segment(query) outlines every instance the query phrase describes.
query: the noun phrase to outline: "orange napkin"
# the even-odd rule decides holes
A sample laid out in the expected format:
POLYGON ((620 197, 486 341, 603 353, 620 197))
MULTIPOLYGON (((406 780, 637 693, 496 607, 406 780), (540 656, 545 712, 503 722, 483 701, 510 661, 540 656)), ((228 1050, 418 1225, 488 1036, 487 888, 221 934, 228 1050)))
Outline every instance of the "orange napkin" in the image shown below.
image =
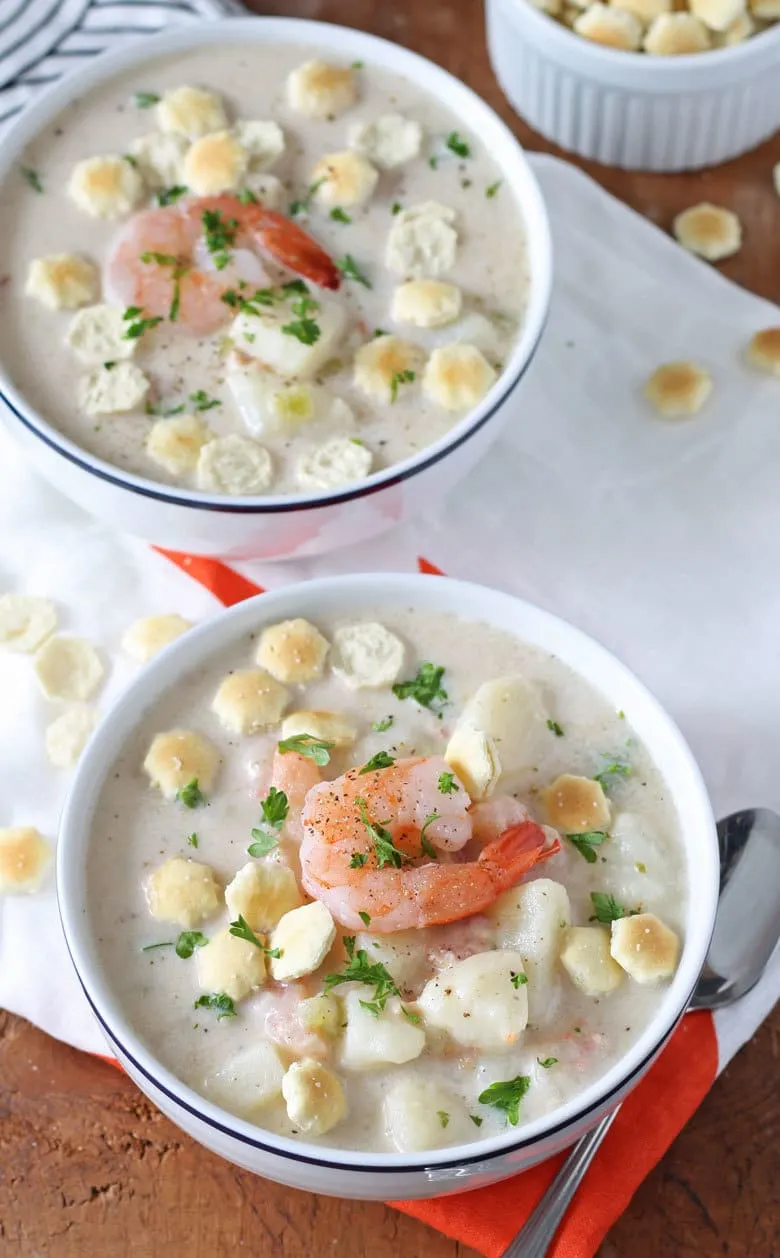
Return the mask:
MULTIPOLYGON (((560 1230, 549 1258, 591 1258, 609 1229, 621 1214, 646 1175, 656 1165, 706 1095, 718 1073, 718 1045, 712 1015, 702 1012, 687 1015, 650 1071, 625 1102, 591 1166, 584 1188, 577 1194, 560 1230)), ((566 1156, 561 1154, 498 1184, 468 1192, 413 1202, 394 1201, 390 1204, 491 1258, 499 1257, 531 1212, 566 1156)), ((217 596, 227 606, 263 591, 260 587, 219 561, 161 550, 164 555, 217 596)), ((424 558, 418 558, 419 571, 442 576, 441 570, 424 558)))

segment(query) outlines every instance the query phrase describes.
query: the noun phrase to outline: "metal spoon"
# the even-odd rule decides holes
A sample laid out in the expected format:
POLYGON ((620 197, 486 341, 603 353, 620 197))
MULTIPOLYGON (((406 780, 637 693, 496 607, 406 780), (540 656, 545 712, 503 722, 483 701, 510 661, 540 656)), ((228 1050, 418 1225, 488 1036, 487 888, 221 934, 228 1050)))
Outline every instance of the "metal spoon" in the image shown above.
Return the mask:
MULTIPOLYGON (((690 1002, 690 1009, 715 1009, 739 999, 759 981, 780 939, 780 817, 768 808, 737 812, 721 820, 717 826, 720 854, 720 891, 715 926, 706 962, 690 1002)), ((546 1258, 558 1228, 601 1143, 620 1109, 619 1105, 578 1142, 526 1222, 504 1252, 503 1258, 546 1258)))

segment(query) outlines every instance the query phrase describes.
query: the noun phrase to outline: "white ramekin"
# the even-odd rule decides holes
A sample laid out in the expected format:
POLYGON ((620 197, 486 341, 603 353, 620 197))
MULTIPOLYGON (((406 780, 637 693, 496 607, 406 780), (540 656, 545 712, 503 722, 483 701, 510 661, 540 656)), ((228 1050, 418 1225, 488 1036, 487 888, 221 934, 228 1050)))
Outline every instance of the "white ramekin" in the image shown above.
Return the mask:
POLYGON ((67 944, 81 984, 116 1056, 140 1088, 178 1125, 211 1150, 242 1167, 291 1186, 334 1195, 375 1199, 421 1198, 479 1187, 509 1176, 565 1148, 591 1127, 639 1082, 679 1021, 704 963, 714 922, 719 880, 719 859, 714 819, 700 773, 680 732, 641 683, 603 647, 557 618, 507 594, 446 578, 391 574, 340 576, 289 586, 235 606, 177 640, 143 670, 110 711, 82 756, 62 814, 57 856, 58 898, 67 944), (314 619, 332 613, 349 616, 385 604, 451 612, 468 620, 478 619, 551 652, 589 681, 617 709, 622 709, 663 775, 680 823, 689 891, 682 956, 676 975, 661 995, 655 1016, 625 1056, 597 1081, 547 1116, 488 1139, 416 1155, 343 1151, 277 1136, 225 1112, 184 1085, 159 1062, 124 1013, 101 964, 100 949, 89 921, 86 871, 91 823, 100 791, 117 757, 150 704, 178 681, 263 624, 301 615, 314 619))
POLYGON ((489 51, 494 71, 505 94, 522 118, 543 136, 579 156, 613 166, 650 171, 673 171, 699 168, 723 162, 755 147, 780 127, 780 23, 739 45, 699 54, 667 57, 616 51, 583 39, 539 10, 528 0, 486 0, 489 51))
POLYGON ((231 498, 161 484, 127 473, 81 450, 32 409, 0 366, 0 417, 37 469, 63 492, 114 527, 171 549, 230 558, 292 559, 324 553, 360 539, 366 540, 411 517, 450 489, 466 475, 498 435, 512 408, 505 404, 527 369, 538 345, 549 306, 552 272, 550 229, 541 193, 517 140, 489 106, 464 85, 433 63, 399 46, 364 33, 329 24, 291 19, 246 17, 147 36, 115 52, 100 56, 41 96, 5 137, 0 156, 0 178, 17 162, 25 146, 74 99, 129 68, 191 48, 220 42, 253 45, 286 43, 316 48, 340 61, 363 60, 367 69, 376 64, 418 83, 463 120, 463 127, 490 152, 501 169, 507 194, 514 194, 523 218, 529 261, 530 291, 521 334, 501 376, 483 401, 439 440, 407 460, 336 492, 275 497, 231 498))

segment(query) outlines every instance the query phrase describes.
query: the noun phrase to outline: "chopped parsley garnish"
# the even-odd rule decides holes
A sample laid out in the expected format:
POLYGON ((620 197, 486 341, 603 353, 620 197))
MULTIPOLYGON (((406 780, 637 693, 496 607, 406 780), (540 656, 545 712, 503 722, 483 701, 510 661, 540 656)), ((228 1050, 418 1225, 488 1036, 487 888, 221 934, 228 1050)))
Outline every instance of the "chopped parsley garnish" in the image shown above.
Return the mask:
POLYGON ((181 414, 187 409, 183 403, 175 406, 166 407, 161 403, 155 403, 147 402, 145 406, 145 414, 159 416, 166 418, 181 414))
POLYGON ((320 336, 320 326, 312 319, 307 317, 293 320, 289 323, 282 326, 281 332, 294 337, 304 344, 309 345, 316 343, 320 336))
POLYGON ((523 973, 510 971, 510 980, 513 986, 517 990, 520 986, 528 984, 527 976, 523 973))
POLYGON ((309 291, 305 282, 300 278, 284 283, 281 288, 282 293, 286 295, 299 294, 304 296, 308 295, 309 291))
POLYGON ((365 63, 361 60, 356 60, 351 63, 351 69, 362 69, 365 63))
POLYGON ((495 198, 501 186, 503 181, 499 179, 494 183, 488 186, 485 193, 486 197, 490 199, 495 198))
POLYGON ((355 937, 345 936, 343 941, 348 960, 348 963, 342 972, 326 975, 324 979, 324 991, 327 993, 337 986, 349 982, 360 982, 374 987, 374 998, 372 1002, 360 1001, 361 1006, 377 1016, 384 1009, 388 999, 400 993, 390 973, 381 962, 371 962, 366 951, 362 949, 355 952, 355 937))
POLYGON ((438 860, 438 855, 430 840, 427 838, 426 831, 432 823, 440 818, 440 814, 433 812, 426 817, 420 833, 420 840, 422 852, 434 860, 438 860))
POLYGON ((361 270, 351 255, 347 254, 341 259, 335 262, 338 269, 346 278, 351 279, 369 289, 371 289, 372 285, 366 276, 361 270))
POLYGON ((547 729, 553 733, 557 737, 564 737, 564 730, 558 722, 548 718, 546 722, 547 729))
POLYGON ((169 308, 168 317, 169 321, 174 322, 178 320, 180 305, 180 282, 183 271, 176 269, 173 273, 173 289, 171 303, 169 308))
POLYGON ((132 167, 136 169, 138 168, 138 162, 136 158, 132 155, 127 153, 122 155, 124 160, 132 167))
POLYGON ((130 306, 123 312, 123 320, 129 324, 123 335, 122 339, 134 340, 140 338, 146 331, 152 329, 164 321, 162 316, 145 317, 141 307, 130 306))
POLYGON ((433 170, 438 170, 438 158, 435 156, 431 156, 428 163, 430 168, 433 170))
POLYGON ((355 801, 360 811, 360 817, 374 845, 378 868, 381 869, 388 864, 396 868, 400 868, 404 864, 410 863, 409 859, 399 850, 395 846, 390 832, 385 829, 382 824, 372 823, 368 818, 366 801, 360 797, 356 797, 355 801))
POLYGON ((151 92, 137 91, 133 97, 133 103, 136 108, 141 109, 148 109, 159 103, 161 98, 158 94, 151 92))
POLYGON ((590 895, 594 910, 594 914, 588 919, 591 921, 595 920, 603 924, 607 924, 633 914, 619 903, 613 895, 607 893, 593 892, 590 895))
POLYGON ((443 1129, 448 1126, 450 1120, 450 1116, 448 1112, 441 1110, 437 1110, 437 1116, 443 1129))
POLYGON ((253 842, 248 849, 248 854, 254 857, 261 857, 266 855, 279 844, 278 834, 288 814, 289 809, 288 800, 286 794, 272 786, 266 798, 261 802, 262 822, 260 828, 253 828, 251 832, 253 842))
POLYGON ((32 168, 22 166, 20 170, 23 177, 31 188, 37 193, 42 194, 45 190, 39 174, 32 168))
POLYGON ((360 770, 359 775, 391 767, 395 762, 395 758, 385 751, 380 751, 373 755, 360 770))
POLYGON ((331 220, 345 224, 352 224, 352 217, 342 208, 337 206, 332 209, 329 216, 331 220))
POLYGON ((162 948, 173 947, 174 945, 173 941, 164 941, 145 946, 140 951, 145 952, 162 948))
POLYGON ((436 666, 428 662, 423 662, 419 667, 416 675, 413 679, 393 684, 392 689, 395 696, 400 699, 413 698, 419 705, 433 710, 435 704, 442 703, 448 699, 447 692, 442 688, 441 683, 445 670, 443 666, 436 666))
POLYGON ((311 760, 320 767, 327 765, 330 759, 330 750, 335 746, 334 742, 319 739, 310 734, 306 733, 294 736, 281 741, 277 745, 279 751, 283 754, 294 752, 311 760))
POLYGON ((372 339, 376 339, 380 337, 390 335, 384 328, 376 327, 372 334, 372 339))
POLYGON ((520 1102, 530 1087, 531 1077, 520 1075, 511 1080, 495 1082, 482 1092, 478 1098, 479 1103, 491 1106, 505 1113, 509 1123, 514 1127, 518 1124, 520 1102))
POLYGON ((288 814, 289 810, 288 800, 285 792, 271 786, 267 795, 261 803, 261 807, 264 823, 276 829, 280 829, 288 814))
POLYGON ((291 202, 289 206, 289 215, 294 218, 298 216, 307 215, 310 211, 314 196, 320 187, 325 181, 324 177, 310 184, 306 192, 302 197, 291 202))
POLYGON ((106 370, 112 370, 117 366, 116 360, 110 360, 103 362, 102 366, 106 370))
POLYGON ((594 778, 606 792, 615 782, 630 776, 632 771, 632 766, 625 756, 618 754, 613 756, 602 755, 603 764, 599 772, 593 775, 594 778))
POLYGON ((367 853, 353 853, 350 862, 350 868, 361 868, 366 864, 367 858, 367 853))
POLYGON ((199 839, 197 833, 194 832, 189 834, 186 838, 186 843, 190 846, 197 849, 199 845, 199 839))
POLYGON ((206 1008, 214 1010, 217 1014, 217 1020, 227 1017, 233 1017, 237 1016, 234 1006, 233 1000, 225 993, 212 993, 202 995, 194 1001, 194 1008, 206 1008))
POLYGON ((252 828, 251 833, 253 841, 247 848, 248 854, 257 858, 266 856, 270 852, 278 846, 279 840, 277 836, 261 828, 252 828))
POLYGON ((438 782, 438 790, 442 793, 448 795, 458 791, 460 789, 454 778, 454 773, 450 772, 443 772, 439 775, 438 782))
POLYGON ((206 802, 206 797, 200 789, 197 778, 194 778, 177 792, 176 797, 186 808, 193 809, 206 802))
POLYGON ((182 931, 176 940, 175 949, 177 956, 183 959, 189 959, 193 954, 196 948, 204 947, 209 941, 206 936, 199 931, 182 931))
POLYGON ((359 911, 358 915, 367 927, 370 925, 371 919, 370 914, 364 911, 359 911))
POLYGON ((468 158, 472 155, 468 144, 460 135, 457 131, 453 131, 447 136, 446 143, 446 147, 456 155, 462 158, 468 158))
POLYGON ((625 720, 625 713, 622 709, 617 712, 618 719, 625 720))
POLYGON ((392 725, 395 718, 391 715, 372 724, 372 729, 376 732, 386 732, 392 725))
POLYGON ((244 188, 239 192, 238 197, 239 202, 243 205, 254 204, 259 204, 258 197, 248 188, 244 188))
POLYGON ((484 1119, 480 1116, 474 1115, 469 1115, 470 1119, 475 1126, 480 1127, 483 1123, 484 1119))
POLYGON ((647 874, 647 868, 645 863, 640 861, 636 861, 635 866, 636 870, 641 874, 647 874))
POLYGON ((154 251, 148 251, 141 254, 141 261, 146 264, 155 264, 160 266, 172 268, 173 291, 168 316, 169 321, 175 322, 178 318, 180 303, 180 280, 187 272, 189 268, 185 265, 175 256, 154 251))
POLYGON ((390 399, 391 403, 396 403, 398 395, 398 389, 401 384, 414 382, 415 378, 415 372, 411 370, 407 370, 395 371, 392 376, 390 386, 390 399))
POLYGON ((402 1005, 400 1010, 410 1023, 416 1025, 420 1023, 420 1017, 416 1014, 409 1010, 406 1006, 402 1005))
POLYGON ((183 196, 187 194, 189 190, 187 186, 181 185, 174 185, 157 193, 157 204, 162 207, 166 207, 173 204, 183 196))
POLYGON ((537 1058, 537 1064, 544 1069, 550 1069, 553 1065, 558 1064, 558 1059, 550 1056, 544 1059, 537 1058))
POLYGON ((269 956, 276 959, 282 956, 282 950, 277 948, 272 948, 264 944, 254 933, 242 915, 239 915, 236 921, 231 922, 229 928, 230 935, 244 940, 252 944, 269 956))
POLYGON ((401 203, 396 201, 393 204, 391 208, 391 215, 395 216, 402 211, 403 207, 401 203))
POLYGON ((566 834, 565 837, 587 862, 592 864, 597 862, 596 848, 601 846, 608 837, 607 832, 597 831, 591 831, 578 834, 566 834))
POLYGON ((189 399, 195 411, 206 411, 223 404, 220 399, 210 398, 203 389, 194 392, 189 395, 189 399))
POLYGON ((217 270, 222 270, 229 264, 231 257, 229 250, 234 244, 238 224, 236 219, 224 219, 220 210, 204 210, 201 217, 204 229, 206 246, 211 255, 217 270))

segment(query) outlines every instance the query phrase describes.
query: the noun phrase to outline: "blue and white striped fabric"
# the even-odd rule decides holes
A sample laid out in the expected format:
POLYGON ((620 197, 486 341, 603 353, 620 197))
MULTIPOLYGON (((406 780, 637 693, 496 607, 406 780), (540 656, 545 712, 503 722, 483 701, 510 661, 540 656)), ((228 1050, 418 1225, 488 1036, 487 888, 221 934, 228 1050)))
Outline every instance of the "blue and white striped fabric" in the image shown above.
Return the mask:
POLYGON ((173 24, 186 24, 223 17, 240 9, 230 0, 0 0, 0 133, 43 86, 80 67, 97 53, 128 41, 143 33, 153 33, 173 24))

